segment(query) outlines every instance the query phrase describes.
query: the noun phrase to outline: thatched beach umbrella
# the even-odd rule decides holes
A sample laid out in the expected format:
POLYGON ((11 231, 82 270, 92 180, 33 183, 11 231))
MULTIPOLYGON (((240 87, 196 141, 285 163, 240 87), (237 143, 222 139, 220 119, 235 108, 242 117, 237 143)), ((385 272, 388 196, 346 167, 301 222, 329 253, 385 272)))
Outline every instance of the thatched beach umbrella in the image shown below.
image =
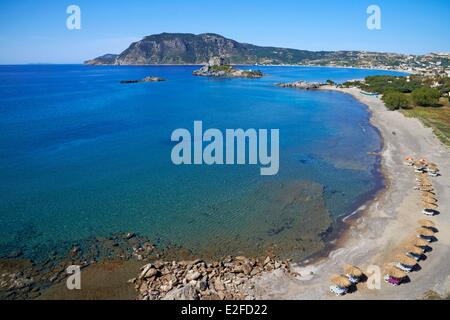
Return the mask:
POLYGON ((425 237, 430 237, 434 235, 434 232, 431 230, 427 228, 423 228, 424 227, 420 228, 417 228, 416 231, 418 235, 427 236, 425 237))
POLYGON ((436 207, 438 206, 437 201, 434 201, 430 199, 431 200, 425 199, 423 199, 422 202, 423 205, 430 205, 436 207))
POLYGON ((432 183, 426 182, 419 182, 418 186, 421 187, 426 187, 430 188, 428 187, 433 187, 432 183))
POLYGON ((430 195, 426 195, 422 197, 425 201, 432 203, 438 202, 438 200, 434 197, 430 195))
POLYGON ((418 221, 418 224, 423 227, 427 228, 431 228, 436 226, 436 225, 433 221, 425 219, 422 219, 418 221))
POLYGON ((344 273, 349 275, 357 277, 361 277, 363 274, 362 270, 355 266, 349 264, 345 264, 343 267, 344 273))
POLYGON ((418 175, 418 178, 419 180, 430 181, 430 177, 426 174, 428 173, 421 172, 416 174, 418 175))
POLYGON ((420 248, 412 244, 408 244, 405 246, 405 250, 410 253, 417 255, 421 255, 423 253, 423 249, 420 248))
POLYGON ((419 247, 427 247, 429 246, 429 242, 427 242, 427 241, 423 239, 415 238, 412 242, 413 245, 419 247))
POLYGON ((425 209, 429 209, 433 210, 437 208, 439 206, 435 203, 431 203, 426 201, 422 201, 422 205, 425 209))
POLYGON ((415 266, 417 263, 418 262, 414 259, 402 254, 400 254, 395 257, 395 259, 396 261, 404 265, 409 266, 415 266))
POLYGON ((385 273, 386 274, 391 277, 398 279, 402 279, 406 277, 406 273, 403 271, 393 266, 390 266, 386 268, 385 273))
POLYGON ((347 277, 340 275, 336 275, 331 278, 331 282, 336 285, 343 288, 347 288, 351 286, 352 284, 347 277))

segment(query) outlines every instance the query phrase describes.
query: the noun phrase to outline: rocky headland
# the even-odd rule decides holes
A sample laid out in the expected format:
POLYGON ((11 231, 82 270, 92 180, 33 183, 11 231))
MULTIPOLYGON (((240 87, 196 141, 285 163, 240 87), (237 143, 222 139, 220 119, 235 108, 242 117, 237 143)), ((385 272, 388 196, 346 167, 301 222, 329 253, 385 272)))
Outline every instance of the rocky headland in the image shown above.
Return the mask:
POLYGON ((279 87, 289 88, 293 88, 307 90, 315 90, 320 89, 320 88, 326 84, 324 84, 317 82, 308 82, 302 80, 298 81, 287 83, 279 83, 275 85, 279 87))
POLYGON ((263 77, 263 73, 258 70, 245 70, 237 69, 226 63, 225 65, 224 58, 220 57, 212 57, 208 63, 198 70, 194 71, 193 75, 197 76, 214 77, 220 77, 243 78, 259 78, 263 77))

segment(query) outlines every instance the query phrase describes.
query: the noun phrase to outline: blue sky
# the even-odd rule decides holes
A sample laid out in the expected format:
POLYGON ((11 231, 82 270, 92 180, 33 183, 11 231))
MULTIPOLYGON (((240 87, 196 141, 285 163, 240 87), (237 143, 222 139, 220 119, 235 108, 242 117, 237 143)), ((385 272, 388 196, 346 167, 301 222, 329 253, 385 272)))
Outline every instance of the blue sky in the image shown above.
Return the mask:
POLYGON ((312 50, 363 50, 420 54, 439 51, 450 51, 449 33, 450 29, 450 0, 354 0, 350 1, 326 0, 313 1, 309 0, 270 1, 260 0, 219 1, 211 0, 173 0, 167 1, 143 0, 111 1, 101 0, 0 0, 0 40, 2 44, 0 64, 27 63, 79 63, 87 59, 106 53, 121 53, 130 43, 147 35, 164 32, 183 32, 194 33, 215 32, 238 41, 256 44, 312 50), (380 5, 382 16, 382 30, 368 30, 366 26, 366 8, 372 4, 380 5), (67 30, 66 25, 66 7, 76 3, 81 9, 81 30, 67 30))

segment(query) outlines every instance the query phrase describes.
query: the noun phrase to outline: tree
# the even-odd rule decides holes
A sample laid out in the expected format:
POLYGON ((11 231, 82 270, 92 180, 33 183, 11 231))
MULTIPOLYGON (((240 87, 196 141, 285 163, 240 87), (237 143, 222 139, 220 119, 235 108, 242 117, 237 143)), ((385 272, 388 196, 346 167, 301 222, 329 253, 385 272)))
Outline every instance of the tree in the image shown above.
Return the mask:
POLYGON ((409 101, 408 97, 404 94, 396 91, 388 91, 383 95, 382 99, 386 106, 389 110, 397 110, 403 108, 407 108, 409 105, 409 101))
POLYGON ((412 96, 413 102, 417 105, 426 107, 435 106, 439 104, 439 99, 441 95, 439 90, 438 90, 434 88, 426 87, 422 87, 417 89, 416 89, 412 92, 412 96))

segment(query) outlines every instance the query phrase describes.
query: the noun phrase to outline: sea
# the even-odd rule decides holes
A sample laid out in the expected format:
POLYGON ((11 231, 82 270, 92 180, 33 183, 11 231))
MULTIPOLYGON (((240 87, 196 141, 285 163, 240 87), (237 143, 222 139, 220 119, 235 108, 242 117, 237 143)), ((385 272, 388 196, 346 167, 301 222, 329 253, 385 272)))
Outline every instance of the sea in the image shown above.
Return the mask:
POLYGON ((339 83, 372 75, 403 74, 389 71, 321 67, 245 66, 241 68, 260 70, 266 75, 260 79, 216 78, 196 77, 191 74, 199 66, 98 66, 76 65, 1 65, 0 73, 0 257, 7 257, 13 248, 20 248, 22 257, 32 256, 40 245, 78 242, 93 236, 106 236, 118 232, 128 232, 144 235, 162 247, 169 245, 180 246, 198 256, 261 255, 268 251, 300 259, 316 254, 327 245, 328 235, 336 229, 340 220, 371 199, 385 185, 380 170, 380 158, 375 154, 382 149, 382 140, 377 129, 370 124, 370 115, 366 106, 346 94, 329 91, 309 91, 276 87, 276 83, 300 80, 313 81, 332 80, 339 83), (259 165, 174 165, 170 157, 175 143, 171 141, 171 133, 180 127, 192 131, 194 121, 202 121, 204 129, 279 129, 280 157, 279 173, 273 176, 261 176, 259 165), (121 80, 141 79, 147 76, 163 77, 167 81, 143 83, 121 84, 121 80))

